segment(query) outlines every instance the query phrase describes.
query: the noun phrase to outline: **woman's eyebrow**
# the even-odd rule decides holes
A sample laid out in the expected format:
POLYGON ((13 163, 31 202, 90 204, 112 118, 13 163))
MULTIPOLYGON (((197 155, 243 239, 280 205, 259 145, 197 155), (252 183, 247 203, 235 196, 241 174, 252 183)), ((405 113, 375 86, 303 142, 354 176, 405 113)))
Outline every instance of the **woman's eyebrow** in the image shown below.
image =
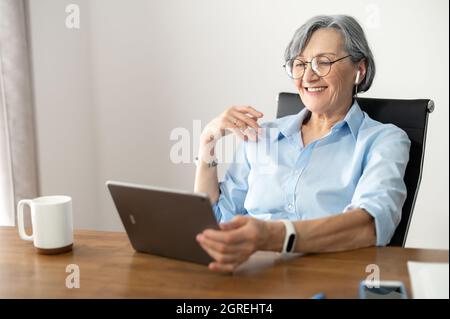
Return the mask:
MULTIPOLYGON (((313 56, 331 55, 332 55, 336 56, 337 54, 333 52, 322 52, 320 53, 319 53, 313 56)), ((296 58, 305 58, 301 55, 300 55, 296 58)))

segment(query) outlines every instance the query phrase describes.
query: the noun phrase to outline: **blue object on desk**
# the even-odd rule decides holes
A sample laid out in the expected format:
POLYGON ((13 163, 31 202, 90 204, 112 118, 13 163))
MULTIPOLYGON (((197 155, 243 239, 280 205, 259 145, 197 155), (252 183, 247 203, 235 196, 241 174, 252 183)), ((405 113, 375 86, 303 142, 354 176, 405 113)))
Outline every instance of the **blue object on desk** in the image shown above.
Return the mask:
POLYGON ((317 294, 310 298, 313 299, 326 299, 326 297, 324 293, 319 293, 317 294))

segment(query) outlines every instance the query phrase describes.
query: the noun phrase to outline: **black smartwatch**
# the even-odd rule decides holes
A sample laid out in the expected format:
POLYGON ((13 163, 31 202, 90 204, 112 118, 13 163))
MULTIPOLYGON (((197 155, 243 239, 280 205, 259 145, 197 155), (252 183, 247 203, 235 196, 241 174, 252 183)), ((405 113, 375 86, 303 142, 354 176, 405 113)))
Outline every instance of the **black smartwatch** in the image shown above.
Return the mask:
POLYGON ((296 231, 293 222, 289 220, 280 220, 284 223, 285 229, 285 237, 282 250, 281 253, 293 253, 295 249, 296 235, 296 231))

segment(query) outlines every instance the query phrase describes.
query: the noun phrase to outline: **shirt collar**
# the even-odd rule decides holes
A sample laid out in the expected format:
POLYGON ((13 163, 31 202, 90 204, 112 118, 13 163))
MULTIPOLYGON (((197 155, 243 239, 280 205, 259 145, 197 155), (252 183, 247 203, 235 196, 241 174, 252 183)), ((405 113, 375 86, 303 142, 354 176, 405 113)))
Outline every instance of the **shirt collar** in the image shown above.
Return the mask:
MULTIPOLYGON (((304 119, 308 116, 310 112, 307 108, 303 108, 300 112, 292 116, 286 117, 285 119, 281 119, 278 125, 279 134, 274 135, 273 137, 278 139, 284 137, 288 137, 299 132, 300 127, 300 123, 303 123, 304 119)), ((364 117, 363 113, 359 106, 358 102, 355 99, 354 102, 347 113, 344 119, 335 124, 330 131, 333 133, 342 127, 347 124, 354 139, 356 140, 360 126, 364 117)))

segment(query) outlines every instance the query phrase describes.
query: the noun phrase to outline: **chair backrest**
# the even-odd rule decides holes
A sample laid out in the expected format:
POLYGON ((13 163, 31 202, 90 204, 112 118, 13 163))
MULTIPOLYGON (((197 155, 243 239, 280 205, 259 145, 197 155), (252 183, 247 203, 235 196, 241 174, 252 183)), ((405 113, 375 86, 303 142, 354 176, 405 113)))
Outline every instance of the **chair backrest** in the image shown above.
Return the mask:
MULTIPOLYGON (((407 189, 407 197, 403 206, 401 220, 390 242, 389 246, 402 246, 404 247, 415 203, 421 180, 427 130, 428 114, 434 110, 434 104, 432 100, 426 99, 407 100, 393 99, 363 98, 357 98, 358 103, 363 111, 364 111, 374 120, 384 123, 391 123, 404 130, 411 141, 410 158, 405 173, 404 179, 407 189)), ((305 107, 297 93, 280 93, 278 96, 278 103, 277 118, 297 113, 305 107)))

